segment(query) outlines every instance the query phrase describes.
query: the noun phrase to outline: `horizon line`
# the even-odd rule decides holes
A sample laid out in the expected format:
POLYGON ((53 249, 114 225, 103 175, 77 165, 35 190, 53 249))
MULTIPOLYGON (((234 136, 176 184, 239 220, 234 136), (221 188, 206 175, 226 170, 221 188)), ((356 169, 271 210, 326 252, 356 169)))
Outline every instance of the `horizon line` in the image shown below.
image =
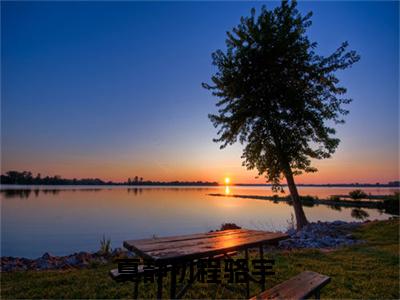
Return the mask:
MULTIPOLYGON (((9 170, 9 171, 2 173, 0 177, 0 184, 31 185, 108 185, 158 185, 172 185, 176 184, 181 185, 207 185, 230 186, 273 186, 273 184, 268 182, 262 183, 248 183, 244 182, 232 183, 223 183, 216 181, 188 180, 183 181, 179 180, 161 181, 163 180, 144 180, 144 178, 139 176, 135 176, 132 178, 128 177, 126 181, 122 181, 104 180, 97 177, 87 178, 64 178, 59 175, 50 176, 46 175, 42 177, 39 172, 35 177, 31 171, 23 171, 9 170), (10 175, 10 173, 15 173, 10 175)), ((378 181, 374 183, 359 182, 355 181, 351 182, 329 183, 296 183, 297 186, 400 186, 400 179, 395 179, 382 183, 378 181)), ((287 183, 283 183, 279 186, 287 186, 287 183)))

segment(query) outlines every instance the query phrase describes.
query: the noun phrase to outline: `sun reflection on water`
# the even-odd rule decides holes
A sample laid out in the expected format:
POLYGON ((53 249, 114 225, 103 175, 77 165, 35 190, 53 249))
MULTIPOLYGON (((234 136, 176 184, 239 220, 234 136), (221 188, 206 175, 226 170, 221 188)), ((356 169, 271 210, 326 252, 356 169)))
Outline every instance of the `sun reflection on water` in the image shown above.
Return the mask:
POLYGON ((230 193, 230 188, 231 187, 227 186, 225 188, 225 195, 229 195, 230 193))

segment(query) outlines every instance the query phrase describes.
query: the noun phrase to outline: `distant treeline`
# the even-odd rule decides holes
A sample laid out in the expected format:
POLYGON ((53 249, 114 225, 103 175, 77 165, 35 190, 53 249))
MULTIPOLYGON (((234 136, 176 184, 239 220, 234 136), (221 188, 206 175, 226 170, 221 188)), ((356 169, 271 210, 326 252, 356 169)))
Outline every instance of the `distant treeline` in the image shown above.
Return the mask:
POLYGON ((40 173, 33 177, 32 172, 26 171, 18 172, 20 171, 9 171, 0 176, 0 183, 3 184, 32 185, 153 185, 151 186, 160 185, 166 185, 187 186, 191 185, 202 186, 214 186, 219 184, 217 182, 189 181, 172 181, 166 182, 145 180, 141 177, 136 176, 132 179, 128 178, 127 182, 122 182, 104 181, 98 178, 72 179, 66 179, 61 177, 57 175, 52 177, 48 176, 42 177, 40 173))
MULTIPOLYGON (((218 182, 188 181, 156 181, 144 180, 143 177, 135 176, 132 178, 128 178, 126 182, 122 182, 104 181, 98 178, 70 179, 66 179, 59 176, 48 176, 42 177, 40 173, 33 177, 32 172, 26 171, 18 172, 20 171, 8 171, 0 177, 0 184, 39 185, 129 185, 154 186, 158 185, 181 186, 217 186, 218 182)), ((388 183, 364 184, 366 183, 336 184, 298 184, 298 186, 313 187, 400 187, 400 181, 393 181, 388 183)), ((238 183, 232 185, 241 186, 270 186, 270 184, 242 184, 238 183)))
POLYGON ((112 182, 106 182, 102 180, 97 178, 77 179, 65 179, 58 175, 54 176, 48 176, 42 177, 40 173, 35 176, 33 176, 31 172, 27 171, 21 171, 23 172, 15 171, 8 171, 0 177, 1 184, 9 184, 32 185, 94 185, 115 184, 112 182))

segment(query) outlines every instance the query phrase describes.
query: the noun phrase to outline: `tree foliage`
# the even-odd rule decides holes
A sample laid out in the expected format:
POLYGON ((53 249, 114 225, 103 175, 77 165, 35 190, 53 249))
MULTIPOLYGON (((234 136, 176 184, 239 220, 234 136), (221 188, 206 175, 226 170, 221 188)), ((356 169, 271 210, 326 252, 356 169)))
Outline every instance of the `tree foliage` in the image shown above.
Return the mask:
POLYGON ((311 12, 303 16, 298 11, 296 2, 283 1, 276 9, 269 10, 264 6, 258 16, 253 8, 249 17, 241 17, 240 24, 227 33, 226 51, 218 50, 212 54, 213 64, 219 69, 211 78, 212 84, 203 83, 203 87, 212 91, 212 95, 218 97, 217 105, 219 113, 208 115, 214 126, 219 129, 218 136, 214 141, 221 143, 221 149, 238 141, 245 145, 242 157, 244 166, 250 169, 257 169, 260 176, 264 174, 268 182, 273 183, 274 188, 279 188, 282 176, 289 170, 295 175, 305 172, 313 172, 318 171, 311 164, 311 159, 321 159, 328 158, 333 154, 339 143, 339 139, 335 137, 334 124, 343 123, 343 116, 349 112, 343 107, 352 100, 345 97, 346 90, 340 83, 335 71, 346 69, 360 59, 355 51, 347 51, 348 43, 344 41, 338 49, 328 56, 316 55, 317 43, 310 41, 306 34, 306 30, 311 24, 311 12))
POLYGON ((349 191, 349 195, 353 200, 357 200, 361 199, 369 197, 368 196, 365 192, 359 189, 355 190, 354 190, 350 192, 349 191))

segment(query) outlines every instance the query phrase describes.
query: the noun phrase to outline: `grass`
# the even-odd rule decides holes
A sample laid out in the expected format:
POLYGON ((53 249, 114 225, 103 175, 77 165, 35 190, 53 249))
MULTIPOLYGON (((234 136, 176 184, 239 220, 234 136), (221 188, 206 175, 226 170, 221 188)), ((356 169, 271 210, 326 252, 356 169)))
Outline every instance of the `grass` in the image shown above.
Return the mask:
POLYGON ((106 239, 105 235, 103 234, 102 240, 100 240, 100 253, 105 256, 110 255, 112 251, 111 244, 111 239, 106 239))
MULTIPOLYGON (((268 254, 269 258, 275 258, 274 270, 277 274, 267 278, 267 287, 271 287, 295 275, 304 270, 312 270, 330 276, 333 281, 322 290, 321 298, 379 298, 396 299, 400 298, 399 291, 399 219, 384 221, 372 222, 361 227, 353 233, 356 237, 365 241, 365 243, 349 247, 345 247, 335 251, 301 250, 286 252, 275 252, 268 254)), ((20 298, 85 298, 132 298, 133 283, 117 283, 108 278, 108 271, 117 265, 109 264, 88 269, 60 271, 36 271, 5 273, 1 274, 1 299, 20 298)), ((186 294, 185 298, 244 298, 243 287, 235 287, 236 291, 230 291, 220 285, 196 283, 186 294)), ((152 284, 141 284, 139 298, 155 298, 155 289, 152 284)), ((252 285, 252 295, 259 292, 259 286, 252 285)), ((165 282, 165 293, 168 289, 168 282, 165 282)), ((250 254, 256 256, 255 252, 250 254)))

